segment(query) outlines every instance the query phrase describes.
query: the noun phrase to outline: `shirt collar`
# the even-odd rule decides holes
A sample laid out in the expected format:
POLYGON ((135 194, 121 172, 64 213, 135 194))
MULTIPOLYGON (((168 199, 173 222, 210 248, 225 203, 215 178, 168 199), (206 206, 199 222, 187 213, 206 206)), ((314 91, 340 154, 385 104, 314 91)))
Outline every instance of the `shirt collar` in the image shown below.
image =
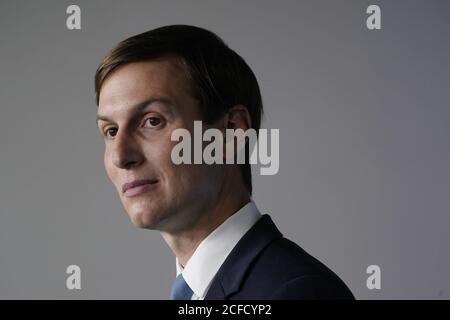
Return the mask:
POLYGON ((186 282, 198 298, 204 299, 214 277, 228 255, 242 237, 257 221, 261 216, 260 212, 252 200, 226 220, 206 237, 199 245, 183 269, 176 257, 176 263, 177 277, 181 272, 186 282))

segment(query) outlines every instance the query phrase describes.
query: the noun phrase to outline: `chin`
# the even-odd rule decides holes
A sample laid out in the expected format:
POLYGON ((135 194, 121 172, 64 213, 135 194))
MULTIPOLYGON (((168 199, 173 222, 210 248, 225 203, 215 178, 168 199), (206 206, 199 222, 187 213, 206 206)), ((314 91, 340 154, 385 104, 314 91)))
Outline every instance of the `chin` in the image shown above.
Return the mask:
POLYGON ((136 208, 128 210, 127 211, 130 219, 134 226, 143 229, 158 230, 161 223, 161 219, 157 212, 148 208, 145 209, 141 208, 136 208))

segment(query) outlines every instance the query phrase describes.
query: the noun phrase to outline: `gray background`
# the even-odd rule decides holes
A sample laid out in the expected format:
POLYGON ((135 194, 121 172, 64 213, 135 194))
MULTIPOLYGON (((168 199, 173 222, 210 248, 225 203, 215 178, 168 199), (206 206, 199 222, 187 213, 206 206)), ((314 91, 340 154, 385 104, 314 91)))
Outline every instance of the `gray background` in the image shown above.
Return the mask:
POLYGON ((358 299, 450 299, 450 232, 450 148, 449 144, 450 128, 450 1, 165 1, 0 1, 0 160, 0 298, 122 299, 166 299, 175 273, 174 256, 157 231, 138 230, 131 224, 103 168, 103 142, 96 128, 93 76, 100 59, 117 42, 127 37, 159 26, 171 24, 194 24, 214 31, 247 60, 259 80, 266 111, 263 127, 280 129, 280 172, 275 176, 254 176, 254 198, 262 213, 270 213, 284 235, 327 264, 347 283, 358 299), (382 30, 370 32, 365 25, 368 4, 380 4, 382 11, 382 30), (66 30, 66 7, 74 2, 81 7, 82 31, 66 30), (80 265, 82 272, 81 291, 66 290, 66 267, 72 264, 80 265), (366 267, 372 264, 380 265, 382 274, 381 290, 368 290, 366 286, 366 267))

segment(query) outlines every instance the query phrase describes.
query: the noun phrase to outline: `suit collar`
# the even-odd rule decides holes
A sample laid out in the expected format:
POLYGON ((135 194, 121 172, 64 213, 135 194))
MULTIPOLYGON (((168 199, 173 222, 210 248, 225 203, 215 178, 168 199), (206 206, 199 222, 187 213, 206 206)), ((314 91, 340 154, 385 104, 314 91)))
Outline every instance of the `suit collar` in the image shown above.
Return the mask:
POLYGON ((264 214, 256 223, 239 241, 223 263, 211 285, 205 299, 221 300, 238 291, 244 278, 246 272, 251 263, 262 250, 270 243, 276 239, 281 238, 282 235, 273 222, 269 215, 264 214))
POLYGON ((229 254, 234 248, 239 241, 261 217, 260 213, 254 202, 250 201, 227 219, 218 227, 207 236, 197 247, 195 251, 189 259, 184 268, 180 265, 176 257, 177 272, 177 276, 182 272, 186 282, 198 298, 204 299, 215 276, 229 254))

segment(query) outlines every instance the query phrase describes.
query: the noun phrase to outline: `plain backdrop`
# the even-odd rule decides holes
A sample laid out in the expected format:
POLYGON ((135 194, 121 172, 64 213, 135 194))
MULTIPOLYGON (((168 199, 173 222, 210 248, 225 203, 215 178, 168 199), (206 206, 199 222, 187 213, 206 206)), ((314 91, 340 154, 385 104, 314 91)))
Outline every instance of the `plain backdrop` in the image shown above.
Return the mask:
POLYGON ((254 199, 261 212, 270 214, 283 234, 334 270, 348 285, 358 299, 450 299, 450 293, 450 191, 450 71, 450 1, 249 1, 25 1, 0 1, 0 299, 166 299, 175 274, 175 258, 157 231, 139 230, 131 224, 103 167, 103 142, 95 125, 94 73, 101 59, 112 46, 130 36, 168 24, 190 24, 206 28, 216 33, 245 59, 255 72, 261 87, 265 110, 263 128, 280 128, 280 170, 276 176, 261 176, 254 169, 254 199), (381 6, 382 30, 366 29, 366 9, 371 3, 381 6), (67 290, 66 285, 66 267, 73 264, 81 267, 81 290, 67 290), (66 9, 72 3, 81 7, 81 30, 67 30, 66 9), (374 264, 381 267, 381 290, 368 290, 366 268, 374 264))

